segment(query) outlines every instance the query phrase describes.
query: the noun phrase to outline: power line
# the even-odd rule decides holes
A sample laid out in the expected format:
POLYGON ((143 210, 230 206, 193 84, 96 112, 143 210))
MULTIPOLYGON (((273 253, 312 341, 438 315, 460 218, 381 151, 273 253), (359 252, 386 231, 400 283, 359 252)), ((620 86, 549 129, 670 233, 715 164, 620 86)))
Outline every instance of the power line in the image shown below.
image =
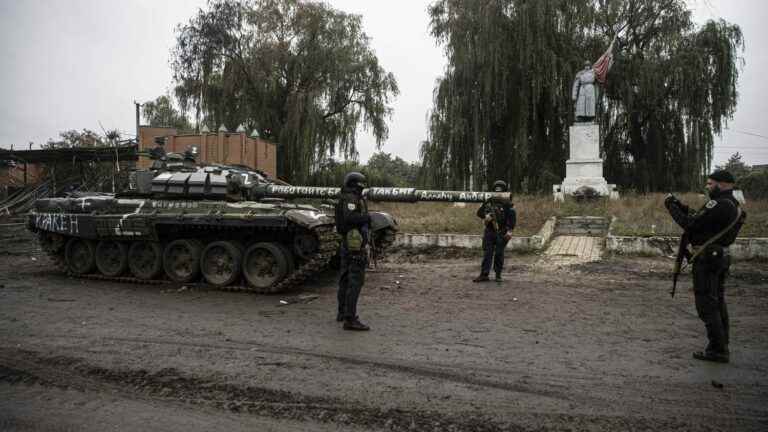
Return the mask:
POLYGON ((738 153, 742 155, 743 156, 763 156, 768 155, 768 153, 764 152, 743 152, 723 151, 716 151, 715 154, 733 154, 738 153))
POLYGON ((716 20, 717 19, 719 15, 715 13, 715 8, 711 1, 709 0, 703 0, 702 2, 706 8, 711 18, 716 20))
POLYGON ((768 149, 756 149, 748 150, 738 149, 720 148, 716 148, 713 150, 717 152, 746 153, 761 153, 767 151, 768 151, 768 149))
POLYGON ((768 140, 768 136, 756 133, 750 132, 734 129, 727 128, 726 131, 729 131, 739 133, 746 135, 752 136, 768 140))
POLYGON ((768 149, 768 145, 766 146, 719 146, 715 144, 714 148, 731 149, 735 149, 756 150, 761 150, 768 149))

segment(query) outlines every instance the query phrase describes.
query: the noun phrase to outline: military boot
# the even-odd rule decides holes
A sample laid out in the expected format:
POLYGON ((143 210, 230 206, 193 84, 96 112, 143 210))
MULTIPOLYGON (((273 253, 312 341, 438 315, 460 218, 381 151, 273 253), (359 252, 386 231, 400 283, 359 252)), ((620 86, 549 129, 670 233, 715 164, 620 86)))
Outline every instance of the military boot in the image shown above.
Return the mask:
POLYGON ((502 276, 500 272, 497 272, 495 276, 495 281, 501 283, 499 282, 503 282, 502 276))
POLYGON ((367 331, 371 329, 366 325, 359 320, 357 316, 355 318, 350 320, 346 320, 343 325, 343 330, 362 331, 367 331))
POLYGON ((729 363, 729 355, 726 353, 719 353, 710 351, 706 351, 702 352, 698 351, 693 353, 693 358, 699 360, 715 362, 720 363, 729 363))
POLYGON ((480 274, 479 276, 472 280, 476 283, 482 282, 486 282, 490 280, 487 274, 480 274))

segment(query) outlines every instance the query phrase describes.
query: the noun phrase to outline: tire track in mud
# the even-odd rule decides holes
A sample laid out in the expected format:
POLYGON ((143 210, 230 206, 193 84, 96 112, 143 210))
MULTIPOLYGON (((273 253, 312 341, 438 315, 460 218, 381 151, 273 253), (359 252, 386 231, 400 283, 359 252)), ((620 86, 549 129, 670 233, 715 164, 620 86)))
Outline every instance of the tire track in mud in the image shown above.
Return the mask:
POLYGON ((0 349, 0 382, 12 385, 35 385, 87 392, 101 392, 159 404, 180 404, 205 406, 231 412, 307 423, 310 431, 312 422, 388 430, 393 431, 451 431, 455 432, 540 431, 568 431, 584 429, 602 431, 631 430, 635 431, 684 430, 712 431, 721 429, 707 425, 705 418, 702 423, 692 424, 680 420, 625 416, 539 413, 519 414, 521 423, 505 421, 468 412, 446 414, 433 411, 395 408, 381 409, 331 397, 318 397, 252 386, 242 386, 190 376, 170 367, 152 373, 145 370, 111 369, 91 365, 80 359, 66 356, 42 357, 31 351, 0 349))
MULTIPOLYGON (((633 388, 637 397, 631 398, 637 412, 642 412, 653 405, 654 421, 671 421, 679 415, 677 410, 689 403, 688 397, 679 397, 691 391, 703 391, 697 388, 677 389, 672 386, 665 390, 653 382, 628 380, 626 375, 606 375, 603 379, 590 374, 560 373, 531 374, 530 370, 497 369, 472 366, 471 371, 485 374, 490 378, 483 378, 467 375, 468 366, 425 365, 421 363, 397 359, 372 358, 364 356, 344 356, 294 348, 275 346, 247 341, 229 340, 225 343, 181 341, 156 338, 116 337, 100 337, 99 340, 136 344, 146 344, 247 352, 252 354, 263 353, 309 357, 333 361, 338 363, 385 369, 393 372, 512 392, 527 395, 552 398, 556 402, 587 407, 610 406, 616 393, 622 394, 625 399, 629 397, 626 393, 627 388, 633 388), (511 378, 521 381, 532 379, 538 381, 535 387, 524 383, 503 381, 511 378), (539 390, 544 386, 560 390, 539 390), (660 401, 669 406, 657 406, 660 401)), ((745 407, 741 413, 730 416, 734 420, 744 419, 761 420, 766 419, 762 410, 754 411, 745 407)), ((48 335, 43 337, 50 337, 89 340, 94 338, 66 335, 48 335)), ((621 418, 623 411, 618 411, 607 418, 621 418)), ((701 411, 700 418, 710 417, 709 413, 701 411)))
POLYGON ((83 392, 91 391, 117 393, 137 399, 143 399, 155 402, 178 402, 186 404, 204 405, 229 411, 287 420, 309 421, 388 429, 394 431, 430 430, 491 432, 502 431, 521 431, 526 430, 518 425, 498 422, 469 412, 461 415, 447 415, 434 412, 399 409, 383 409, 367 406, 354 406, 346 401, 330 397, 317 397, 252 386, 239 386, 188 376, 171 367, 152 373, 145 370, 110 369, 92 366, 79 359, 62 356, 43 358, 30 351, 0 352, 0 381, 13 385, 36 385, 66 389, 73 389, 83 392))
MULTIPOLYGON (((556 379, 551 379, 546 383, 547 387, 560 389, 561 391, 539 388, 518 382, 508 382, 473 376, 466 373, 467 368, 462 366, 451 367, 445 366, 427 366, 420 363, 401 360, 393 360, 389 361, 379 358, 375 359, 363 356, 347 356, 294 348, 289 348, 233 339, 229 339, 227 343, 193 342, 152 338, 114 337, 100 337, 98 340, 128 343, 176 346, 222 350, 244 351, 253 353, 254 347, 261 352, 273 354, 301 356, 333 361, 339 363, 370 367, 388 370, 393 372, 458 383, 554 399, 560 401, 569 401, 573 399, 562 392, 568 391, 568 386, 563 383, 558 383, 556 379)), ((499 374, 510 375, 511 370, 499 370, 473 367, 472 370, 490 375, 499 374)), ((74 339, 92 339, 87 337, 79 337, 71 335, 38 335, 37 337, 48 337, 74 339)), ((593 376, 581 378, 574 376, 566 379, 567 383, 575 379, 579 381, 594 380, 593 376)), ((519 376, 524 377, 529 376, 524 372, 519 372, 519 376)), ((595 402, 603 402, 603 399, 595 399, 595 402)))

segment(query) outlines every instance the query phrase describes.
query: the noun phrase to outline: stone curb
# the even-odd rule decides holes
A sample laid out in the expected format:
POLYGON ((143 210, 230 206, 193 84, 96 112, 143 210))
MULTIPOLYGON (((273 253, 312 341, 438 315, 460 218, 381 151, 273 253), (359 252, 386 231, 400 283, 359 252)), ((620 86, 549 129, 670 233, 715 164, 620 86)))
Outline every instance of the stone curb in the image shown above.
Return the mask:
MULTIPOLYGON (((614 223, 617 219, 614 217, 611 221, 608 234, 606 238, 606 250, 616 253, 623 254, 629 254, 659 256, 676 256, 680 238, 672 236, 636 237, 628 236, 615 236, 611 234, 614 223)), ((743 259, 768 258, 768 238, 754 237, 746 237, 742 238, 737 238, 733 245, 730 246, 731 256, 736 259, 743 259)))
MULTIPOLYGON (((679 242, 679 237, 667 236, 641 237, 623 236, 616 236, 611 234, 616 217, 610 220, 607 236, 605 238, 605 250, 613 253, 658 256, 675 256, 679 242)), ((401 247, 441 247, 474 248, 478 249, 482 247, 482 235, 452 234, 431 234, 397 233, 395 239, 394 246, 401 247)), ((545 222, 538 234, 527 237, 512 237, 507 246, 507 250, 524 251, 536 251, 545 250, 556 230, 558 218, 552 217, 545 222)), ((737 238, 735 243, 730 247, 733 258, 740 259, 768 258, 768 238, 756 238, 737 238)))
MULTIPOLYGON (((629 254, 663 256, 675 256, 679 243, 679 237, 668 237, 664 236, 648 237, 640 237, 614 236, 609 234, 606 239, 606 250, 621 254, 629 254)), ((730 246, 731 256, 736 259, 768 258, 768 238, 737 238, 733 245, 730 246)))
MULTIPOLYGON (((482 235, 452 234, 426 234, 404 233, 397 233, 395 239, 394 246, 403 247, 446 247, 469 248, 482 248, 482 235)), ((556 218, 552 217, 545 222, 538 234, 527 237, 512 237, 507 245, 507 250, 527 251, 532 250, 540 250, 545 248, 549 242, 554 232, 556 225, 556 218)))

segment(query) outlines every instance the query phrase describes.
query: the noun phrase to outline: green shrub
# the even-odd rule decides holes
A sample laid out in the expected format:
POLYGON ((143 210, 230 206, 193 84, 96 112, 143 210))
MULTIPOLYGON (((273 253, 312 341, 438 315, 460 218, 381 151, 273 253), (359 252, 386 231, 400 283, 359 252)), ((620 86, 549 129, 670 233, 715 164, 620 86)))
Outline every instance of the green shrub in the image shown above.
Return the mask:
POLYGON ((768 170, 761 170, 759 171, 754 171, 742 177, 738 181, 738 186, 742 189, 747 200, 768 199, 768 170))

